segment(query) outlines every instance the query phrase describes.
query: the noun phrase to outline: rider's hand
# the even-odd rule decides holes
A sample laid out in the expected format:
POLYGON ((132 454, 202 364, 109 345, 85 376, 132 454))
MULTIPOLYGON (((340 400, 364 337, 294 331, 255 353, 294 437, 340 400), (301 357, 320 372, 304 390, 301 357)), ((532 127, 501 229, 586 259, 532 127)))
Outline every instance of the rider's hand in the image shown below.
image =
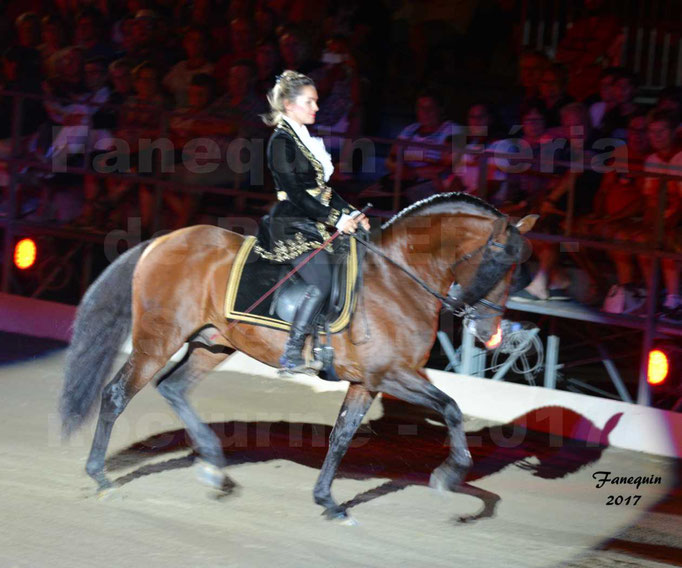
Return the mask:
POLYGON ((357 228, 357 221, 358 217, 349 218, 340 226, 338 228, 340 232, 346 234, 350 234, 355 232, 357 228))
POLYGON ((369 232, 370 230, 370 225, 369 220, 364 214, 360 214, 360 215, 355 217, 354 220, 361 225, 363 229, 369 232))

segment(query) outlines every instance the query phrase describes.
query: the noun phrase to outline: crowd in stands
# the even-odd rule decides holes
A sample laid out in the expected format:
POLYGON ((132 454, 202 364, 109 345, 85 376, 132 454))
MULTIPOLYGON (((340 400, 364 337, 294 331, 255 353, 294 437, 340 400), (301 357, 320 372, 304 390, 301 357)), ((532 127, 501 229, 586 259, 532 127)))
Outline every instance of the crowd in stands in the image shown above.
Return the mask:
MULTIPOLYGON (((39 161, 136 174, 135 183, 122 176, 80 175, 20 170, 20 214, 37 209, 44 218, 56 217, 82 228, 116 226, 127 216, 138 215, 147 231, 152 228, 155 204, 154 180, 160 177, 178 184, 272 190, 266 177, 235 179, 234 166, 246 148, 234 145, 235 140, 266 140, 268 133, 259 117, 267 109, 266 95, 283 69, 293 69, 312 75, 321 101, 316 126, 333 146, 337 168, 331 183, 342 183, 353 177, 352 141, 366 134, 388 134, 401 142, 391 148, 374 187, 390 190, 399 174, 404 205, 439 192, 460 191, 484 197, 513 218, 534 212, 541 216, 535 231, 654 246, 660 179, 645 174, 671 171, 666 166, 682 167, 682 89, 672 86, 660 91, 654 104, 639 105, 637 76, 621 66, 622 28, 600 0, 584 0, 583 15, 566 31, 552 57, 541 51, 523 50, 512 54, 517 76, 509 77, 499 96, 461 96, 465 103, 455 113, 449 97, 471 66, 505 68, 518 19, 518 2, 491 0, 464 14, 458 6, 441 15, 448 24, 420 13, 419 3, 305 0, 9 0, 0 11, 2 58, 0 89, 32 95, 18 106, 10 93, 0 96, 0 187, 8 185, 7 158, 12 152, 27 153, 39 161), (449 32, 458 50, 469 37, 477 50, 471 62, 447 59, 443 45, 449 32), (391 131, 382 122, 389 108, 399 108, 408 94, 411 108, 401 115, 401 128, 391 131), (19 112, 19 148, 13 148, 12 131, 19 112), (153 152, 143 140, 168 140, 153 152), (48 204, 43 190, 32 193, 30 188, 50 183, 48 204), (484 26, 491 4, 497 25, 484 26), (207 158, 207 139, 221 159, 207 158), (442 144, 444 149, 412 145, 404 142, 442 144), (391 50, 389 40, 403 37, 402 46, 391 50), (470 36, 460 29, 467 22, 470 36)), ((636 313, 644 308, 652 258, 613 250, 606 255, 580 250, 574 261, 590 276, 592 299, 609 312, 636 313), (614 280, 608 281, 594 263, 613 262, 614 280)), ((533 242, 537 269, 513 298, 527 302, 570 299, 570 280, 559 245, 540 240, 533 242)), ((163 187, 164 228, 177 228, 195 221, 201 194, 163 187)), ((662 242, 667 251, 682 252, 682 181, 668 180, 662 242)), ((665 294, 660 307, 663 317, 682 319, 678 261, 662 260, 665 294)))

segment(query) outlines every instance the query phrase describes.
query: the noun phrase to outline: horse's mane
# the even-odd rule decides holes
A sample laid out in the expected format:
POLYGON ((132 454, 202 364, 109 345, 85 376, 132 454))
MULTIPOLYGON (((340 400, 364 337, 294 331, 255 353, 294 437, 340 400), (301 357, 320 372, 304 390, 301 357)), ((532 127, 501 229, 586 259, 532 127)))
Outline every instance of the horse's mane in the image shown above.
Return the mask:
POLYGON ((465 193, 457 192, 437 194, 421 200, 403 209, 382 225, 381 229, 384 230, 390 227, 395 223, 408 216, 423 214, 433 214, 443 212, 453 212, 453 206, 456 211, 461 211, 474 214, 491 213, 498 217, 502 217, 502 213, 493 206, 479 198, 465 193))

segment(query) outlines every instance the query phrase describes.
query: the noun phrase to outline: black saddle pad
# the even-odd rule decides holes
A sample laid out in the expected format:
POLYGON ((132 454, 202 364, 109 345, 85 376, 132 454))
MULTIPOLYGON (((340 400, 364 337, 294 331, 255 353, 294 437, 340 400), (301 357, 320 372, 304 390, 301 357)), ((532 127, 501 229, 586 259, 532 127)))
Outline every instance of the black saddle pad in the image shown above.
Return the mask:
MULTIPOLYGON (((267 297, 262 299, 282 278, 282 264, 274 263, 263 259, 253 251, 257 238, 247 236, 237 255, 228 280, 225 302, 225 318, 287 331, 292 327, 290 323, 279 318, 270 307, 276 295, 274 291, 267 297)), ((341 295, 338 304, 342 306, 337 317, 329 325, 329 333, 338 333, 349 325, 355 306, 355 292, 358 275, 358 257, 355 239, 350 239, 350 248, 346 270, 340 272, 344 282, 339 283, 341 295)))

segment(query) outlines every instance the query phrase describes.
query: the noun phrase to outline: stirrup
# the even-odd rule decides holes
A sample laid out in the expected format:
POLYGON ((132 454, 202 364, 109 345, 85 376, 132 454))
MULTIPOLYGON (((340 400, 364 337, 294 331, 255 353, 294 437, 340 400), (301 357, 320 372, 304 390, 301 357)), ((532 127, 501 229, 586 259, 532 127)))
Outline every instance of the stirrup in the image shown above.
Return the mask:
POLYGON ((322 368, 323 364, 321 361, 315 360, 308 362, 305 361, 301 364, 290 366, 286 364, 289 362, 284 356, 280 360, 280 368, 278 371, 278 375, 288 375, 300 373, 316 376, 322 368))

